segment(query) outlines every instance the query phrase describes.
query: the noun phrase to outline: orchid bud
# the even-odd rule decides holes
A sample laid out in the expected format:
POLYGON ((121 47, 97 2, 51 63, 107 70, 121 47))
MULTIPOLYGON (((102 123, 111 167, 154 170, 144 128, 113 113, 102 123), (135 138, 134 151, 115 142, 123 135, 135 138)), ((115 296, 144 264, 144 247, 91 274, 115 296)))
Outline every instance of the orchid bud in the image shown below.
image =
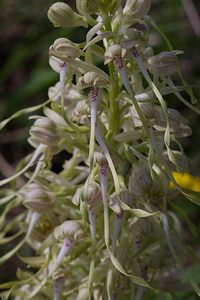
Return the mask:
POLYGON ((80 222, 76 221, 68 220, 63 223, 55 228, 54 231, 54 235, 56 239, 60 241, 61 240, 70 239, 74 240, 78 238, 82 233, 83 232, 81 228, 80 222))
POLYGON ((60 74, 61 69, 67 64, 60 59, 53 56, 50 56, 49 60, 49 64, 54 71, 60 74))
POLYGON ((77 86, 84 89, 84 88, 93 87, 99 88, 102 87, 107 87, 109 83, 105 78, 101 78, 97 73, 93 72, 87 72, 84 76, 80 77, 78 81, 77 86))
MULTIPOLYGON (((154 121, 154 105, 150 103, 142 103, 140 106, 140 108, 144 115, 148 121, 149 125, 152 125, 154 121)), ((130 111, 131 117, 135 127, 141 127, 142 125, 142 123, 139 116, 138 116, 137 112, 134 107, 131 107, 130 111)))
POLYGON ((132 207, 134 203, 134 195, 127 190, 122 190, 120 193, 119 198, 120 196, 120 200, 129 206, 132 207))
POLYGON ((97 12, 99 9, 99 7, 98 0, 81 0, 82 4, 82 10, 83 8, 85 12, 89 14, 93 14, 97 12))
POLYGON ((87 23, 83 17, 72 10, 72 8, 67 4, 63 2, 56 2, 50 7, 47 14, 50 21, 51 22, 53 23, 54 27, 76 27, 81 26, 86 27, 88 26, 87 23))
MULTIPOLYGON (((64 98, 64 104, 66 108, 66 109, 65 113, 68 118, 71 119, 73 109, 74 109, 76 105, 79 100, 83 99, 83 95, 80 92, 75 85, 67 83, 67 85, 66 83, 63 90, 64 98)), ((56 85, 49 88, 48 93, 49 99, 58 103, 61 103, 61 87, 60 82, 57 82, 56 85)))
POLYGON ((148 67, 151 73, 153 74, 160 75, 158 76, 166 75, 164 76, 170 75, 176 72, 179 68, 179 64, 178 60, 177 55, 182 53, 182 51, 165 51, 161 53, 152 57, 148 58, 148 67))
POLYGON ((84 193, 83 197, 84 201, 88 204, 89 208, 89 210, 93 210, 100 206, 102 202, 102 196, 101 191, 99 187, 96 183, 89 183, 87 187, 85 192, 84 193))
POLYGON ((132 173, 129 179, 129 184, 128 184, 130 192, 134 194, 137 197, 146 197, 152 200, 152 202, 156 204, 157 206, 160 205, 160 200, 168 185, 168 181, 166 177, 161 171, 160 169, 155 167, 150 174, 150 170, 148 164, 143 162, 138 162, 138 163, 134 165, 132 173))
POLYGON ((127 0, 124 8, 123 11, 124 16, 130 21, 132 21, 135 19, 139 19, 144 17, 149 11, 151 7, 151 0, 127 0))
POLYGON ((150 171, 149 170, 148 165, 147 165, 143 163, 139 163, 134 166, 134 167, 131 175, 129 179, 129 190, 135 195, 139 197, 144 196, 149 194, 152 188, 153 184, 154 184, 150 175, 150 171))
MULTIPOLYGON (((170 129, 174 136, 175 137, 185 137, 191 135, 192 132, 190 127, 186 124, 188 123, 187 121, 177 110, 173 109, 168 109, 168 113, 170 129)), ((154 117, 155 123, 154 128, 159 131, 165 131, 166 125, 166 120, 164 116, 164 113, 161 107, 157 105, 155 106, 154 107, 154 117)))
POLYGON ((104 55, 105 58, 104 63, 105 64, 107 64, 113 60, 115 60, 117 58, 122 56, 122 49, 120 45, 116 44, 113 44, 109 46, 106 51, 104 55))
POLYGON ((134 45, 138 50, 142 50, 147 45, 149 37, 147 28, 144 28, 144 30, 139 30, 133 27, 130 28, 129 27, 121 39, 121 44, 123 48, 128 49, 132 48, 134 45))
POLYGON ((48 211, 52 209, 54 205, 55 199, 52 193, 50 192, 45 188, 41 185, 37 183, 30 183, 24 190, 24 197, 25 199, 23 203, 27 208, 37 212, 40 213, 48 212, 48 211))
POLYGON ((99 151, 95 151, 94 155, 96 163, 100 165, 101 167, 106 165, 107 167, 107 160, 103 153, 99 151))
MULTIPOLYGON (((176 168, 179 172, 189 172, 189 166, 188 159, 185 154, 179 151, 175 150, 172 151, 173 155, 173 161, 175 162, 176 168)), ((173 170, 174 166, 170 160, 168 156, 168 155, 167 151, 163 153, 166 162, 169 166, 171 170, 172 168, 173 170)))
POLYGON ((174 128, 180 124, 188 125, 186 124, 188 124, 188 120, 183 117, 178 110, 169 108, 168 111, 169 120, 170 124, 172 127, 173 128, 174 128))
MULTIPOLYGON (((74 105, 75 107, 76 102, 82 99, 83 97, 83 96, 80 92, 75 85, 71 84, 66 84, 65 87, 64 98, 65 96, 65 101, 67 108, 68 108, 74 105)), ((50 87, 48 91, 48 97, 53 101, 60 102, 61 98, 60 82, 57 82, 54 86, 50 87)))
POLYGON ((30 130, 30 136, 28 140, 31 145, 36 148, 40 143, 47 145, 52 153, 56 153, 60 150, 59 146, 60 140, 60 136, 56 127, 56 124, 46 117, 35 117, 37 118, 30 130))
POLYGON ((72 112, 72 118, 73 122, 76 122, 81 124, 88 125, 90 124, 89 120, 90 110, 89 106, 86 100, 82 100, 78 102, 76 106, 72 112))
POLYGON ((54 43, 50 46, 49 50, 49 54, 52 55, 56 54, 60 56, 63 56, 71 58, 75 58, 80 56, 81 55, 81 51, 77 45, 70 40, 66 38, 59 38, 54 41, 54 43))

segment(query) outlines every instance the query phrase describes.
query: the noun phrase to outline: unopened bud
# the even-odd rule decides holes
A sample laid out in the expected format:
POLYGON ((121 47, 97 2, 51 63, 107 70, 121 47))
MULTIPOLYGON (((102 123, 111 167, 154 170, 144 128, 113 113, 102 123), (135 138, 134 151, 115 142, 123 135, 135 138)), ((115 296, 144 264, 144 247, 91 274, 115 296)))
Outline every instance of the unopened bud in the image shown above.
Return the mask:
POLYGON ((129 190, 135 195, 140 197, 141 196, 149 195, 150 192, 152 188, 153 183, 152 178, 151 178, 149 169, 147 165, 142 163, 139 163, 134 166, 133 171, 129 179, 129 190))
POLYGON ((149 36, 147 28, 142 28, 145 30, 139 30, 135 28, 131 27, 132 28, 128 28, 126 32, 123 36, 121 40, 121 44, 123 48, 128 49, 129 49, 135 46, 138 50, 144 49, 148 42, 149 36))
POLYGON ((152 170, 152 175, 150 172, 149 166, 147 163, 143 162, 137 162, 139 163, 135 164, 131 175, 129 179, 129 188, 130 192, 134 194, 137 197, 146 197, 154 202, 156 201, 160 201, 160 198, 166 190, 166 188, 168 184, 168 180, 167 180, 165 175, 163 174, 159 168, 155 168, 155 170, 152 170))
POLYGON ((170 75, 174 73, 178 70, 179 66, 177 55, 182 53, 182 51, 165 51, 148 59, 148 67, 151 73, 154 74, 162 76, 163 75, 170 75))
POLYGON ((48 212, 48 211, 52 209, 55 201, 55 199, 52 193, 51 193, 45 188, 39 184, 37 183, 31 183, 26 187, 24 191, 24 195, 25 199, 23 203, 27 208, 37 212, 40 213, 48 212))
POLYGON ((117 44, 112 44, 114 45, 110 45, 107 49, 104 55, 105 58, 104 63, 105 64, 106 64, 112 61, 113 60, 114 60, 118 57, 122 57, 122 50, 121 46, 117 44))
POLYGON ((96 209, 97 207, 101 205, 102 201, 102 195, 101 191, 99 187, 96 183, 90 183, 87 187, 86 191, 84 193, 83 197, 85 202, 89 205, 89 209, 92 210, 96 209))
POLYGON ((80 56, 81 55, 81 51, 77 45, 70 40, 66 38, 59 38, 54 41, 54 43, 50 46, 49 50, 49 54, 52 55, 56 54, 60 56, 63 56, 71 58, 75 58, 80 56))
POLYGON ((72 8, 67 4, 63 2, 56 2, 50 7, 47 14, 50 21, 51 22, 53 23, 54 27, 76 27, 81 26, 86 27, 88 26, 87 23, 83 17, 72 10, 72 8))
POLYGON ((60 59, 53 56, 50 56, 49 60, 49 64, 54 71, 60 74, 61 69, 66 66, 66 63, 64 62, 60 59))
MULTIPOLYGON (((74 106, 79 99, 80 101, 83 97, 80 92, 76 87, 75 85, 67 84, 65 86, 64 97, 65 103, 67 107, 68 110, 70 108, 68 107, 74 106)), ((61 99, 61 93, 60 86, 60 82, 57 82, 54 86, 50 87, 48 91, 48 97, 53 101, 60 103, 61 99)))
MULTIPOLYGON (((192 131, 190 127, 188 126, 188 122, 177 110, 173 109, 168 109, 168 114, 170 129, 174 137, 185 137, 191 135, 192 131)), ((155 123, 154 128, 159 131, 165 131, 166 125, 166 120, 164 116, 164 113, 161 107, 157 105, 155 106, 154 107, 154 117, 155 123)))
POLYGON ((134 200, 134 195, 127 190, 122 190, 119 195, 121 201, 128 205, 128 206, 132 207, 134 203, 133 204, 134 200))
POLYGON ((81 228, 80 222, 68 220, 63 223, 55 228, 54 231, 54 235, 57 240, 71 239, 73 240, 79 238, 82 233, 83 232, 81 228))
POLYGON ((188 159, 185 154, 179 151, 174 150, 172 151, 171 149, 171 152, 173 156, 170 161, 167 151, 163 153, 165 160, 171 169, 175 168, 171 161, 172 159, 176 167, 176 169, 180 172, 189 172, 189 166, 188 159))
POLYGON ((100 165, 101 167, 103 166, 107 166, 107 160, 105 156, 102 152, 98 151, 97 150, 94 154, 95 159, 96 163, 100 165))
POLYGON ((144 17, 149 11, 151 7, 151 0, 127 0, 125 6, 123 10, 124 16, 127 17, 127 20, 131 21, 135 19, 139 19, 144 17))
POLYGON ((83 10, 88 14, 93 14, 97 12, 98 12, 99 8, 99 5, 97 0, 81 0, 79 1, 81 4, 81 9, 83 10))
POLYGON ((169 116, 170 130, 171 128, 172 136, 176 138, 191 136, 190 135, 192 134, 192 129, 188 126, 187 122, 183 122, 180 118, 177 122, 175 126, 175 120, 174 116, 169 116))
POLYGON ((84 88, 93 87, 107 87, 108 85, 108 81, 103 78, 100 77, 97 73, 93 72, 87 72, 84 76, 80 77, 78 81, 77 86, 84 89, 84 88))
MULTIPOLYGON (((148 121, 148 122, 151 127, 154 121, 154 105, 148 102, 146 103, 142 103, 140 106, 140 108, 143 113, 145 117, 148 121)), ((142 123, 139 116, 138 116, 137 112, 133 106, 130 110, 131 117, 135 127, 141 127, 142 125, 142 123)))
POLYGON ((89 121, 90 109, 88 104, 86 100, 82 100, 78 102, 76 106, 72 112, 72 118, 73 122, 75 122, 86 125, 89 125, 90 122, 89 121))
POLYGON ((52 153, 55 153, 59 151, 59 147, 60 137, 57 130, 56 125, 56 124, 46 117, 38 117, 36 121, 34 123, 30 130, 30 137, 28 140, 31 145, 36 148, 40 143, 47 145, 52 153))

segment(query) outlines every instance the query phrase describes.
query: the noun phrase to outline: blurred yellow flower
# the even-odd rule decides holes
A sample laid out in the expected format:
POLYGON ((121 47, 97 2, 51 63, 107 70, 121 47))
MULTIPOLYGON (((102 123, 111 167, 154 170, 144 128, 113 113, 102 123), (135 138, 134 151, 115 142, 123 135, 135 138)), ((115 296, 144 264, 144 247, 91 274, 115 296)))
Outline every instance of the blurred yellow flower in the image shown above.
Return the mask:
MULTIPOLYGON (((196 177, 188 173, 171 172, 174 178, 177 183, 178 184, 182 187, 196 192, 200 192, 200 177, 196 177)), ((174 189, 175 187, 173 183, 171 181, 169 187, 169 188, 174 189)))

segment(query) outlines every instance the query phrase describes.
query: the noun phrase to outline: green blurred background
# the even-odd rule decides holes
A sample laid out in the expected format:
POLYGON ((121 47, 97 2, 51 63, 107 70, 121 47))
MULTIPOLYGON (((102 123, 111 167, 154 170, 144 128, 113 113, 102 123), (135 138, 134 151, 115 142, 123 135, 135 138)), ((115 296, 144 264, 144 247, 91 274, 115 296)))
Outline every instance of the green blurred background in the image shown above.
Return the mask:
MULTIPOLYGON (((52 71, 48 64, 48 48, 56 38, 64 36, 69 38, 76 42, 84 41, 85 31, 82 29, 65 30, 58 28, 54 28, 47 18, 47 11, 50 5, 56 1, 38 0, 2 0, 0 3, 0 39, 1 43, 0 78, 0 120, 2 120, 18 110, 27 107, 41 103, 47 99, 48 88, 58 80, 58 75, 52 71)), ((200 26, 196 33, 189 20, 181 0, 152 0, 152 9, 150 15, 152 16, 159 27, 168 37, 174 49, 183 49, 184 55, 179 56, 185 81, 194 86, 194 94, 199 100, 200 96, 200 26)), ((31 151, 31 148, 27 142, 28 133, 31 123, 26 115, 10 123, 0 134, 0 173, 2 177, 8 176, 14 172, 13 166, 25 155, 31 151)), ((192 174, 200 176, 200 133, 199 116, 189 110, 180 103, 175 97, 169 98, 169 107, 177 108, 188 120, 193 130, 193 135, 183 141, 183 145, 186 152, 190 159, 190 165, 192 174)), ((190 218, 196 223, 198 232, 200 228, 198 223, 199 215, 197 207, 184 199, 181 205, 185 208, 190 218)), ((151 42, 156 52, 167 50, 166 44, 152 27, 151 42)), ((200 16, 200 0, 193 0, 195 7, 195 12, 200 16)), ((7 264, 1 270, 4 275, 4 281, 10 277, 11 271, 6 276, 6 271, 9 265, 7 264)), ((75 1, 66 1, 66 3, 75 5, 75 1)), ((14 265, 17 260, 13 260, 14 265)), ((186 299, 196 299, 192 297, 186 299)), ((15 268, 13 264, 13 273, 15 268)), ((200 107, 200 103, 196 106, 200 107)))

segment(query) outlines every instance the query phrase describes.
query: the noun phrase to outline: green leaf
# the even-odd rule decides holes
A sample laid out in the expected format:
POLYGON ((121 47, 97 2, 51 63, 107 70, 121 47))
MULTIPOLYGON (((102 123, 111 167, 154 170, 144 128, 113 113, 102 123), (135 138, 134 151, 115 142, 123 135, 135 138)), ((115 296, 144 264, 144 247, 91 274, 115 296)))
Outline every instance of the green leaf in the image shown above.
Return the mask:
POLYGON ((193 281, 190 282, 190 283, 192 287, 198 296, 200 297, 200 289, 198 285, 193 281))
POLYGON ((103 151, 109 166, 113 179, 116 193, 119 194, 120 192, 120 188, 119 179, 113 162, 109 152, 103 139, 98 126, 96 128, 96 138, 102 150, 103 151))
POLYGON ((16 199, 6 205, 5 209, 4 210, 1 214, 0 219, 0 229, 3 226, 6 218, 7 213, 12 209, 15 207, 16 207, 22 202, 18 199, 16 199))
MULTIPOLYGON (((174 93, 177 98, 186 106, 191 110, 198 114, 200 114, 200 110, 192 104, 190 103, 184 98, 182 96, 177 90, 177 92, 175 91, 174 93)), ((174 88, 175 86, 172 80, 170 79, 172 78, 168 78, 167 82, 170 87, 174 88)))
POLYGON ((0 130, 4 128, 8 123, 14 119, 22 116, 26 114, 28 114, 40 109, 52 101, 50 100, 48 100, 42 104, 27 108, 20 110, 15 113, 8 118, 4 120, 1 122, 0 123, 0 130))
POLYGON ((32 156, 32 157, 29 162, 28 162, 26 166, 25 166, 19 171, 11 176, 0 181, 0 186, 2 186, 6 184, 15 179, 27 171, 33 164, 41 153, 43 149, 46 146, 42 144, 40 144, 35 151, 32 156))
POLYGON ((100 9, 101 9, 103 13, 107 13, 108 11, 109 6, 111 5, 111 1, 109 0, 100 0, 98 1, 99 3, 100 9))
POLYGON ((112 32, 105 32, 97 36, 87 43, 83 50, 84 51, 89 48, 93 45, 97 43, 105 38, 107 38, 112 36, 115 34, 112 32))
POLYGON ((88 44, 96 33, 102 28, 103 24, 102 23, 98 23, 90 29, 87 33, 86 38, 86 44, 88 44))
POLYGON ((117 259, 116 256, 115 258, 111 251, 109 252, 111 260, 113 264, 118 271, 124 275, 128 277, 136 284, 140 286, 142 286, 150 289, 154 291, 155 292, 157 292, 157 290, 150 286, 147 281, 146 282, 143 278, 129 274, 128 274, 120 263, 117 259))
POLYGON ((188 199, 192 202, 200 206, 200 193, 198 192, 192 191, 185 188, 179 186, 179 191, 188 199))
POLYGON ((159 212, 156 212, 150 213, 144 210, 140 209, 133 209, 131 208, 127 205, 121 201, 120 200, 121 207, 123 210, 128 211, 138 218, 144 218, 156 215, 157 214, 159 214, 159 212))
POLYGON ((45 257, 41 256, 31 257, 25 257, 18 255, 19 259, 24 263, 30 266, 40 267, 41 266, 44 264, 45 264, 46 260, 45 257))
POLYGON ((52 53, 52 55, 64 61, 68 64, 74 68, 77 68, 80 72, 84 74, 84 73, 89 72, 94 72, 98 74, 98 75, 104 79, 109 82, 109 76, 103 71, 99 68, 95 66, 94 65, 80 60, 76 60, 62 55, 60 55, 56 53, 52 53))
POLYGON ((88 282, 88 292, 90 299, 92 295, 92 287, 94 279, 95 262, 95 259, 92 259, 90 263, 90 268, 88 282))
POLYGON ((10 195, 4 197, 0 199, 0 206, 5 204, 15 197, 17 193, 12 193, 14 194, 10 195))
POLYGON ((11 258, 23 245, 25 243, 25 239, 22 239, 14 248, 0 258, 0 265, 1 265, 11 258))
POLYGON ((0 289, 9 289, 13 287, 14 284, 15 286, 15 284, 20 282, 16 281, 11 281, 9 282, 8 282, 0 284, 0 289))
POLYGON ((13 240, 20 236, 22 233, 23 235, 23 231, 22 230, 13 235, 5 238, 0 238, 0 245, 2 245, 8 243, 13 240))

